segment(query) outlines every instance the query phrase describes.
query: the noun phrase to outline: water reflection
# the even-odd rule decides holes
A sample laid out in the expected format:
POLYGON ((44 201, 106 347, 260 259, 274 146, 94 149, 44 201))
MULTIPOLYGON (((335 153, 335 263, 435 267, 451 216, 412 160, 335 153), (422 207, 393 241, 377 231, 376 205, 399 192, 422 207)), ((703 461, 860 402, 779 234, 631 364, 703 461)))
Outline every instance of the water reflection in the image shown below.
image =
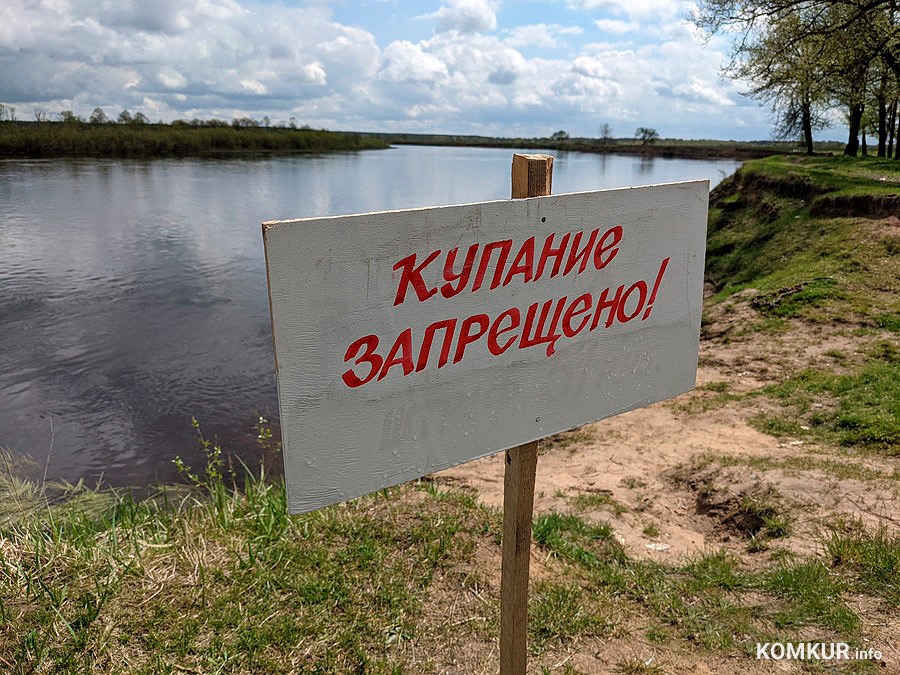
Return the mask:
POLYGON ((653 173, 656 158, 651 156, 641 156, 636 158, 636 172, 638 175, 645 176, 653 173))
MULTIPOLYGON (((123 161, 119 160, 0 161, 0 401, 0 446, 31 455, 43 465, 53 438, 47 477, 106 479, 122 485, 173 479, 172 458, 176 453, 195 463, 201 460, 189 419, 195 415, 209 432, 251 462, 255 460, 256 414, 274 417, 277 410, 260 223, 269 219, 356 212, 503 198, 509 195, 509 149, 402 147, 378 152, 260 159, 123 161)), ((555 157, 554 193, 695 178, 719 180, 737 167, 736 162, 657 159, 566 153, 555 157)))

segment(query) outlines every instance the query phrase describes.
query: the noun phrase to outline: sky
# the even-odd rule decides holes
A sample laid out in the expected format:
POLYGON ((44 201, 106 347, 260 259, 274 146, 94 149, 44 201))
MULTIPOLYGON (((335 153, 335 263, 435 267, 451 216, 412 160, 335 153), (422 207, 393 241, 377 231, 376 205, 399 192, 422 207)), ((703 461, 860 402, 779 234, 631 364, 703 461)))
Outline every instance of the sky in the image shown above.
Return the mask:
MULTIPOLYGON (((688 20, 691 0, 440 0, 435 2, 378 0, 319 2, 224 0, 1 0, 0 5, 0 102, 15 105, 19 119, 34 119, 35 109, 49 114, 68 109, 86 117, 98 106, 113 118, 124 108, 145 113, 151 120, 250 117, 344 130, 544 137, 561 128, 574 136, 597 136, 600 125, 608 122, 615 137, 632 136, 637 126, 654 127, 663 137, 759 140, 771 138, 771 114, 741 93, 748 86, 720 76, 728 55, 727 35, 704 39, 688 20)), ((840 137, 834 129, 826 137, 840 137)))

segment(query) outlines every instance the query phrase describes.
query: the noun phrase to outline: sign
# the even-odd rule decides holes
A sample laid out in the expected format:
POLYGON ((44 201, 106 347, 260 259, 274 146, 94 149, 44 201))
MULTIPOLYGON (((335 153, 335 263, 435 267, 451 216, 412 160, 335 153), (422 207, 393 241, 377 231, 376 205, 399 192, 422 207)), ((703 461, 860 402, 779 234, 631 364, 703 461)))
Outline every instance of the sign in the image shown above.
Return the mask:
POLYGON ((292 514, 313 510, 667 398, 694 388, 698 353, 708 199, 708 180, 378 213, 263 223, 289 507, 292 514))

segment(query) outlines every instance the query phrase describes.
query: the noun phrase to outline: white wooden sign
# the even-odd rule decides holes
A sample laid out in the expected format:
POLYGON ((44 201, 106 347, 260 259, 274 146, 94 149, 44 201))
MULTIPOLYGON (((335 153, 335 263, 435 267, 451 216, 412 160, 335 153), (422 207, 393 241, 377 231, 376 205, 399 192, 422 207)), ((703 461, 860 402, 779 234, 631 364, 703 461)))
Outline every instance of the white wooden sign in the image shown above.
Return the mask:
POLYGON ((292 514, 312 510, 677 395, 694 387, 698 354, 709 181, 690 182, 388 212, 271 222, 263 224, 289 504, 292 514))

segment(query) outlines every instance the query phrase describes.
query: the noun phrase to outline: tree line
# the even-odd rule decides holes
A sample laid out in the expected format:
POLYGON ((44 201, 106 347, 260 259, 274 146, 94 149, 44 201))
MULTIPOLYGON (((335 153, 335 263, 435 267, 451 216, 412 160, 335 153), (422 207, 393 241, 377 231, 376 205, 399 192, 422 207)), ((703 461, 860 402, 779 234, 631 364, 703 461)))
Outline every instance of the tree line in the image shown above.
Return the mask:
MULTIPOLYGON (((83 124, 88 123, 93 125, 110 124, 121 124, 134 125, 151 124, 151 120, 142 112, 131 113, 128 109, 124 109, 115 118, 109 117, 101 107, 95 107, 87 120, 69 109, 54 114, 40 108, 34 108, 33 114, 35 122, 45 122, 56 121, 72 124, 83 124)), ((218 119, 204 119, 194 118, 190 120, 176 119, 169 124, 175 127, 222 127, 245 128, 275 128, 298 129, 309 132, 313 128, 306 124, 298 126, 295 116, 286 121, 272 122, 267 115, 260 120, 245 116, 240 118, 234 118, 230 121, 218 119)), ((0 103, 0 121, 18 121, 17 107, 8 104, 0 103)), ((167 124, 160 119, 156 124, 161 125, 167 124)))
POLYGON ((774 114, 776 135, 782 138, 802 138, 808 155, 813 153, 813 132, 828 127, 838 112, 847 124, 849 136, 843 154, 851 156, 868 153, 867 133, 877 136, 877 156, 882 157, 900 156, 895 150, 900 114, 900 4, 895 0, 700 0, 693 21, 709 35, 726 33, 738 35, 725 74, 751 83, 750 95, 771 106, 774 114))

